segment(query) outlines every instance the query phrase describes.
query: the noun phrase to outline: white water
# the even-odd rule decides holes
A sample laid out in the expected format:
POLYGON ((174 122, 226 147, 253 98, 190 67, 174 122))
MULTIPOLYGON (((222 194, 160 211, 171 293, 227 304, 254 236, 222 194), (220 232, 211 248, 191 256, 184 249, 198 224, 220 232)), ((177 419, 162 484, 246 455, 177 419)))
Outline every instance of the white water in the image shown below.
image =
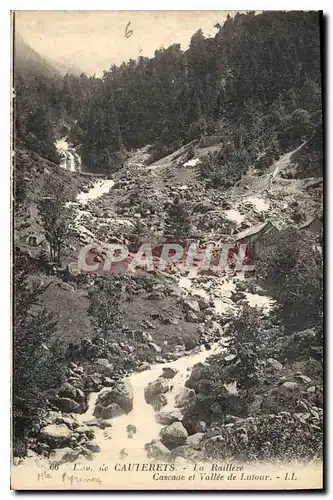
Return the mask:
POLYGON ((89 201, 94 200, 98 198, 103 195, 108 193, 115 183, 115 181, 108 179, 104 180, 101 180, 97 181, 94 185, 87 193, 83 192, 79 193, 76 199, 76 200, 82 204, 87 204, 89 201))
POLYGON ((69 143, 67 141, 67 137, 63 137, 62 139, 55 141, 54 144, 61 158, 60 163, 60 167, 71 172, 81 172, 81 159, 77 152, 76 152, 74 148, 70 147, 69 143))
POLYGON ((198 158, 194 158, 190 160, 189 159, 186 163, 185 162, 183 166, 186 167, 192 167, 197 165, 201 163, 201 160, 198 158))
POLYGON ((267 211, 270 207, 270 203, 256 196, 251 196, 246 198, 245 197, 244 201, 250 203, 255 207, 257 211, 263 212, 267 211))
MULTIPOLYGON (((175 398, 183 389, 186 381, 189 377, 193 366, 200 362, 204 362, 208 356, 222 352, 223 348, 222 343, 216 343, 210 351, 202 349, 198 352, 169 363, 152 365, 150 370, 130 375, 127 380, 132 386, 134 395, 133 404, 133 409, 129 414, 108 420, 113 426, 104 430, 96 428, 95 433, 97 443, 102 451, 94 456, 99 460, 117 461, 121 456, 121 452, 125 450, 127 454, 126 461, 147 461, 145 444, 157 438, 163 425, 158 424, 155 417, 156 413, 151 405, 146 403, 144 397, 144 390, 150 382, 157 380, 162 374, 162 368, 167 366, 175 368, 180 372, 169 382, 173 389, 166 393, 167 405, 162 407, 161 411, 171 411, 175 409, 175 398), (137 431, 132 438, 128 437, 127 428, 129 424, 136 426, 137 431)), ((79 416, 80 422, 91 421, 98 394, 93 392, 90 396, 88 411, 84 414, 79 416)))
POLYGON ((239 224, 243 222, 245 218, 245 216, 241 214, 240 213, 239 211, 234 209, 229 209, 231 210, 227 210, 225 213, 226 218, 234 222, 239 223, 239 224))

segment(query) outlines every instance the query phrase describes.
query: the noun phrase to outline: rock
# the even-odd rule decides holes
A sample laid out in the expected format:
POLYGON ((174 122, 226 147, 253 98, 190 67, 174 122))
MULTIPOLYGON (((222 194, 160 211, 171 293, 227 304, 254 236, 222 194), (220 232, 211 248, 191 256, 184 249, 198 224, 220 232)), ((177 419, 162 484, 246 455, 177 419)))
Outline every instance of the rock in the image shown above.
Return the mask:
POLYGON ((161 411, 156 414, 156 420, 159 424, 166 425, 170 425, 175 422, 179 421, 180 422, 181 421, 183 417, 182 413, 178 410, 173 410, 175 411, 161 411))
POLYGON ((231 300, 236 303, 243 299, 246 299, 246 297, 244 293, 240 292, 232 292, 231 296, 231 300))
POLYGON ((225 355, 224 360, 228 362, 233 361, 236 357, 238 355, 234 354, 230 354, 226 356, 225 355))
POLYGON ((63 463, 75 461, 78 456, 80 452, 79 450, 75 452, 72 448, 68 447, 63 447, 65 448, 57 448, 53 450, 50 456, 50 460, 53 462, 61 464, 63 463))
POLYGON ((117 403, 112 403, 106 407, 100 407, 96 406, 95 410, 94 415, 103 419, 107 419, 114 418, 120 416, 124 413, 123 411, 117 403))
POLYGON ((86 448, 90 451, 96 453, 101 451, 99 446, 98 446, 96 441, 94 440, 93 440, 88 443, 87 442, 86 448))
POLYGON ((42 429, 40 434, 41 438, 47 442, 52 448, 62 447, 69 443, 70 440, 73 435, 72 431, 64 424, 50 424, 42 429))
POLYGON ((274 369, 279 371, 280 370, 283 368, 283 365, 273 358, 269 358, 268 360, 267 358, 267 363, 274 368, 274 369))
POLYGON ((62 412, 67 413, 81 413, 85 410, 84 409, 81 405, 72 399, 68 398, 59 398, 57 401, 57 405, 62 412))
POLYGON ((163 292, 159 291, 156 291, 149 294, 147 298, 150 300, 161 300, 165 298, 165 294, 163 292))
POLYGON ((147 362, 142 363, 138 368, 139 373, 140 372, 148 370, 152 369, 151 368, 150 364, 147 362))
POLYGON ((198 343, 197 339, 193 337, 188 336, 183 339, 186 351, 190 351, 197 347, 198 343))
POLYGON ((196 323, 200 322, 198 315, 196 314, 192 311, 188 311, 188 312, 185 319, 187 320, 185 321, 192 323, 196 323))
POLYGON ((156 439, 145 445, 145 449, 149 458, 153 458, 157 460, 167 460, 169 459, 171 455, 170 451, 160 440, 156 439))
POLYGON ((200 297, 198 300, 198 302, 200 310, 204 310, 210 307, 210 302, 211 302, 209 297, 200 297))
POLYGON ((162 443, 170 449, 172 449, 182 445, 185 443, 188 436, 188 434, 181 422, 174 422, 173 424, 163 427, 160 433, 162 443))
MULTIPOLYGON (((121 414, 125 413, 129 413, 132 409, 133 405, 133 391, 131 386, 128 382, 124 381, 118 381, 113 387, 105 389, 104 391, 100 393, 97 400, 96 405, 95 412, 96 410, 95 416, 99 416, 99 412, 102 416, 102 410, 107 408, 114 403, 118 405, 121 410, 121 414)), ((117 412, 119 408, 113 406, 105 413, 117 412)), ((112 416, 108 417, 105 416, 101 418, 112 418, 112 416)))
POLYGON ((149 342, 148 344, 149 348, 157 353, 160 353, 162 351, 161 347, 159 347, 156 343, 152 342, 149 342))
POLYGON ((183 306, 185 310, 185 311, 190 312, 190 311, 195 313, 196 312, 200 313, 200 308, 199 304, 197 300, 184 300, 183 302, 183 306))
POLYGON ((294 377, 298 379, 302 382, 306 384, 310 384, 312 381, 310 377, 300 374, 301 375, 297 375, 294 377))
POLYGON ((162 375, 164 378, 171 379, 177 375, 178 372, 179 374, 179 370, 176 369, 171 367, 165 367, 161 370, 163 371, 163 375, 162 375))
POLYGON ((195 426, 196 433, 202 433, 206 432, 207 428, 207 426, 205 422, 203 421, 198 421, 195 426))
POLYGON ((97 372, 107 377, 112 377, 114 374, 114 368, 113 366, 107 359, 103 358, 97 358, 95 362, 95 368, 97 372))
POLYGON ((159 399, 158 396, 165 393, 169 391, 170 387, 169 382, 168 380, 162 377, 153 382, 152 383, 151 381, 145 389, 144 392, 145 401, 149 404, 154 404, 155 401, 159 399))
POLYGON ((195 450, 192 448, 188 446, 184 445, 174 448, 171 452, 171 454, 172 458, 175 462, 179 460, 179 458, 180 458, 187 461, 188 462, 189 460, 195 462, 200 463, 198 462, 202 463, 205 459, 203 452, 195 450))
POLYGON ((88 438, 89 439, 93 439, 95 435, 93 430, 87 426, 85 425, 81 425, 75 429, 75 433, 81 434, 85 434, 88 438))
POLYGON ((186 445, 196 450, 200 450, 201 448, 201 442, 203 439, 205 435, 203 432, 198 432, 188 437, 186 441, 186 445))
POLYGON ((84 392, 80 389, 75 387, 66 381, 60 388, 58 392, 59 396, 61 397, 70 398, 79 403, 85 403, 86 399, 84 392))
POLYGON ((103 386, 102 381, 102 374, 98 373, 94 373, 93 375, 89 375, 86 380, 86 388, 91 391, 96 392, 100 391, 103 386))
POLYGON ((111 387, 115 384, 115 380, 108 377, 104 377, 103 380, 103 386, 107 387, 111 387))
POLYGON ((185 386, 186 387, 195 390, 198 388, 198 384, 203 380, 207 378, 207 371, 209 371, 210 370, 209 365, 200 362, 200 363, 195 364, 191 372, 190 378, 186 381, 185 386))
POLYGON ((185 387, 176 395, 175 400, 175 404, 176 408, 183 408, 187 406, 195 400, 196 396, 195 391, 192 389, 187 388, 189 387, 185 387))
POLYGON ((298 389, 299 387, 298 383, 297 382, 285 381, 281 386, 281 388, 286 389, 288 391, 294 391, 298 389))
POLYGON ((141 331, 135 336, 138 336, 142 342, 146 343, 151 342, 153 342, 153 338, 150 333, 145 331, 141 331))

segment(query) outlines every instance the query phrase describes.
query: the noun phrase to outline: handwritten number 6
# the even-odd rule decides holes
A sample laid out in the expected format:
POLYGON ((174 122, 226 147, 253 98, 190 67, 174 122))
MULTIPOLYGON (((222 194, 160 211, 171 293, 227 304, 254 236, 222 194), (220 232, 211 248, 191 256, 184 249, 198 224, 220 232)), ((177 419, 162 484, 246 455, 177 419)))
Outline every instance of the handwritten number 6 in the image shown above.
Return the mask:
POLYGON ((128 30, 129 26, 130 26, 131 22, 129 22, 126 27, 125 30, 125 37, 128 38, 133 34, 133 30, 128 30))

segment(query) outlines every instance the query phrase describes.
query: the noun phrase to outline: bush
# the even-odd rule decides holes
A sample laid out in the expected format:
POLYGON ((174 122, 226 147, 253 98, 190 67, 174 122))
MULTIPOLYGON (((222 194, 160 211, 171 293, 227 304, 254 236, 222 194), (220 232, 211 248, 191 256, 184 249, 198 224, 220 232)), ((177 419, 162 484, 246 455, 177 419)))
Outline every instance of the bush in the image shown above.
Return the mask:
POLYGON ((235 150, 231 149, 223 151, 222 152, 208 155, 201 159, 200 174, 209 186, 218 188, 222 187, 226 189, 235 184, 247 170, 251 163, 252 157, 245 149, 235 150))
POLYGON ((13 376, 13 430, 14 454, 25 454, 27 440, 38 426, 41 417, 46 410, 47 402, 43 391, 59 386, 63 380, 65 369, 63 365, 64 353, 58 344, 54 344, 50 339, 56 331, 56 322, 46 310, 40 307, 40 295, 46 287, 40 287, 32 291, 27 288, 27 281, 29 269, 29 262, 20 253, 16 251, 14 263, 14 327, 13 376))
POLYGON ((279 238, 275 246, 267 249, 266 254, 257 261, 257 272, 263 284, 278 302, 282 316, 287 326, 295 331, 315 326, 321 328, 323 316, 323 261, 318 238, 308 233, 304 237, 295 230, 280 231, 279 238))

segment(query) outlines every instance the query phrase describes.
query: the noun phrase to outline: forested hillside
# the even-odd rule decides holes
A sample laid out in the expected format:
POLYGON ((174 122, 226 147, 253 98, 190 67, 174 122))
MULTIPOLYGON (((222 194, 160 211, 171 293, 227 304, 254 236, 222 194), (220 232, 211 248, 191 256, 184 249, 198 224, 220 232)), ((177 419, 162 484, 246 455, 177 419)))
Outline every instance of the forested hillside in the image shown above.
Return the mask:
POLYGON ((219 158, 213 168, 220 170, 221 165, 228 164, 237 170, 246 168, 268 149, 273 156, 298 143, 300 138, 309 137, 321 122, 321 78, 320 57, 319 14, 315 12, 265 12, 258 15, 251 13, 229 17, 223 26, 215 25, 218 30, 214 38, 205 38, 200 30, 192 36, 188 50, 182 51, 178 44, 156 50, 153 58, 140 57, 117 66, 113 65, 100 77, 67 75, 63 78, 48 72, 33 74, 20 64, 18 50, 15 74, 16 104, 16 137, 32 149, 52 159, 52 138, 67 130, 79 148, 86 170, 110 172, 122 166, 125 151, 151 144, 155 146, 157 159, 178 148, 181 144, 211 133, 232 134, 232 145, 238 152, 230 151, 228 158, 219 158))

